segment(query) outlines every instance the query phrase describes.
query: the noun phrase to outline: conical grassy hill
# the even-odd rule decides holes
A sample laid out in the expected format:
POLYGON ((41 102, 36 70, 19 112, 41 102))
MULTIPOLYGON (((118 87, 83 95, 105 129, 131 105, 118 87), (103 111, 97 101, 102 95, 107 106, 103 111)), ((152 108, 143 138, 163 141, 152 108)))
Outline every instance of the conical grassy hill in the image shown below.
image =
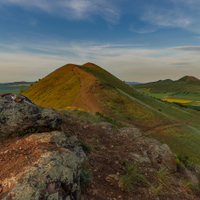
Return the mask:
POLYGON ((159 101, 141 93, 132 88, 105 70, 94 64, 90 63, 87 63, 81 66, 80 65, 68 64, 56 70, 23 92, 22 94, 26 96, 37 105, 39 105, 56 109, 66 109, 70 107, 78 108, 95 113, 95 112, 99 112, 136 126, 144 130, 148 130, 163 125, 173 124, 181 120, 186 120, 192 115, 185 111, 181 110, 166 103, 159 101))

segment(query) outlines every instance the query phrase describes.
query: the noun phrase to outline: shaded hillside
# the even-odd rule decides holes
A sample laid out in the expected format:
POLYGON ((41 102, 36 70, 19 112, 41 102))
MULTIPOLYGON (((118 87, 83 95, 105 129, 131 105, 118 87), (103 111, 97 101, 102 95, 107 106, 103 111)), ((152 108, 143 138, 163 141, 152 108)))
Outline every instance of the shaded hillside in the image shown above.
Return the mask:
POLYGON ((169 93, 167 92, 176 93, 199 93, 200 95, 200 80, 192 76, 185 76, 179 79, 180 80, 173 81, 169 79, 164 80, 160 80, 156 82, 152 82, 144 84, 136 85, 133 86, 137 89, 145 89, 152 93, 169 93))

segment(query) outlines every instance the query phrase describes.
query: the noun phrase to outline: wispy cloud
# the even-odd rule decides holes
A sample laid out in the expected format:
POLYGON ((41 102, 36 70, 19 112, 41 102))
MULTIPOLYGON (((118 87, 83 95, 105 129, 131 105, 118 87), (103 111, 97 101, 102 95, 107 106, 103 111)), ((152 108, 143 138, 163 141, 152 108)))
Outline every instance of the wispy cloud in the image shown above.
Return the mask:
POLYGON ((109 0, 94 0, 96 1, 90 0, 56 0, 58 1, 52 0, 33 0, 35 1, 29 0, 1 0, 0 3, 0 7, 1 5, 8 6, 19 6, 30 10, 39 9, 42 11, 53 14, 58 15, 59 15, 68 19, 72 19, 85 20, 87 19, 92 20, 93 16, 100 16, 108 22, 111 23, 117 23, 120 18, 120 10, 115 2, 119 1, 109 0))
POLYGON ((164 0, 160 0, 160 1, 156 3, 153 1, 148 1, 144 6, 144 8, 139 11, 140 19, 144 21, 149 22, 154 26, 156 25, 161 27, 159 28, 165 27, 172 28, 176 27, 186 29, 195 32, 200 33, 200 1, 196 0, 167 0, 169 1, 164 0))
POLYGON ((159 79, 167 79, 165 78, 177 79, 184 75, 194 73, 192 74, 200 78, 199 64, 200 60, 199 56, 192 55, 186 51, 177 51, 177 48, 159 49, 147 49, 139 45, 114 44, 98 44, 86 41, 81 43, 51 43, 38 45, 34 44, 12 44, 14 45, 5 44, 6 50, 0 51, 0 82, 1 82, 11 76, 10 72, 16 72, 14 77, 18 77, 18 80, 36 80, 45 76, 59 67, 65 64, 69 63, 82 64, 88 62, 96 63, 123 80, 138 81, 153 81, 159 79))
POLYGON ((198 53, 200 52, 200 46, 180 46, 178 47, 173 47, 173 49, 184 51, 198 53))

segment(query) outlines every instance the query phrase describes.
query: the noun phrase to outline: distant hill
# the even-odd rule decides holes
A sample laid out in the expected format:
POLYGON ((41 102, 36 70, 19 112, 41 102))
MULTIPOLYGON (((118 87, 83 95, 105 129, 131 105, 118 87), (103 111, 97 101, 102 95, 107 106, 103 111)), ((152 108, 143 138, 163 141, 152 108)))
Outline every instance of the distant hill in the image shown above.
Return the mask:
POLYGON ((18 82, 12 82, 0 83, 0 84, 9 85, 16 85, 25 84, 25 85, 33 83, 33 82, 20 81, 18 82))
POLYGON ((131 85, 136 85, 141 84, 143 83, 137 82, 126 82, 126 84, 131 85))
POLYGON ((179 79, 180 80, 173 81, 169 79, 164 80, 160 80, 156 82, 152 82, 144 84, 136 85, 133 86, 137 89, 147 89, 152 93, 169 93, 167 92, 176 93, 199 93, 200 95, 200 81, 199 79, 192 76, 185 76, 179 79))

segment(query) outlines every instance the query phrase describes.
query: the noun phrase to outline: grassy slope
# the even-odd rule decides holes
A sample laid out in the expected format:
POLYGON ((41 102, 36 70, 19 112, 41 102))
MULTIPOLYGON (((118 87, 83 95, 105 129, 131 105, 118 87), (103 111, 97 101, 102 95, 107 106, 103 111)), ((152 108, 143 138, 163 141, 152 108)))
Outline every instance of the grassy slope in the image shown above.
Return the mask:
POLYGON ((183 119, 183 120, 188 118, 189 116, 190 118, 190 114, 180 109, 175 106, 172 106, 166 103, 159 101, 141 93, 131 87, 112 75, 108 72, 98 66, 95 65, 90 63, 86 63, 86 64, 81 67, 86 71, 90 73, 112 86, 116 89, 117 88, 122 94, 126 93, 126 96, 130 96, 128 97, 135 101, 136 101, 152 111, 156 112, 158 115, 167 117, 169 119, 173 118, 175 120, 183 119))
POLYGON ((69 65, 64 66, 56 70, 32 86, 27 90, 22 93, 24 95, 31 99, 34 103, 40 105, 40 106, 49 107, 57 109, 64 108, 68 105, 71 105, 75 98, 78 94, 80 89, 80 82, 73 70, 74 65, 69 64, 69 65))

